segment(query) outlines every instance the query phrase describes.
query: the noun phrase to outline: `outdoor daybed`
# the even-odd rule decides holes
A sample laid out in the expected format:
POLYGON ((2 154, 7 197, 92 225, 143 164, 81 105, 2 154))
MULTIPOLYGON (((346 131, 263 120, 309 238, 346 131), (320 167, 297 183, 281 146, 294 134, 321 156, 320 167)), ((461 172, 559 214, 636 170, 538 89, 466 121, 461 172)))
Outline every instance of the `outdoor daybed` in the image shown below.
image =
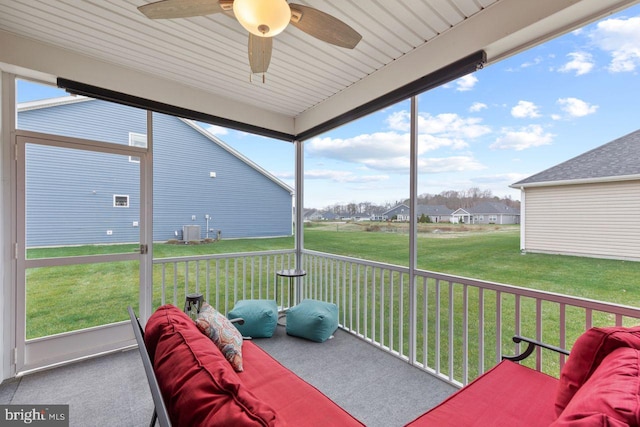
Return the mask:
POLYGON ((609 328, 591 328, 577 339, 561 372, 560 380, 513 362, 525 359, 537 345, 567 354, 565 350, 518 337, 514 338, 514 342, 525 341, 530 344, 522 355, 506 359, 437 406, 410 423, 410 427, 429 426, 510 426, 596 427, 605 426, 638 426, 640 422, 640 327, 632 328, 613 327, 609 328))
MULTIPOLYGON (((330 426, 363 425, 319 391, 295 375, 250 341, 245 341, 242 346, 243 372, 235 372, 230 363, 206 335, 201 332, 191 319, 176 307, 167 305, 159 308, 148 321, 144 341, 136 318, 130 308, 130 314, 161 425, 192 426, 222 425, 235 426, 253 425, 330 426)), ((536 345, 567 354, 567 351, 520 337, 513 338, 530 344, 522 355, 507 358, 437 406, 411 422, 408 426, 462 427, 475 426, 638 426, 640 421, 640 328, 591 328, 577 340, 559 380, 516 363, 532 353, 536 345)))
POLYGON ((146 354, 151 365, 146 371, 153 395, 155 386, 161 392, 154 395, 155 408, 161 425, 188 426, 303 426, 307 425, 324 426, 363 426, 360 422, 319 391, 283 366, 251 341, 243 341, 242 346, 242 372, 236 372, 227 359, 209 337, 202 333, 191 319, 176 306, 166 305, 159 308, 149 319, 145 328, 144 341, 136 318, 130 308, 130 314, 144 363, 146 354))

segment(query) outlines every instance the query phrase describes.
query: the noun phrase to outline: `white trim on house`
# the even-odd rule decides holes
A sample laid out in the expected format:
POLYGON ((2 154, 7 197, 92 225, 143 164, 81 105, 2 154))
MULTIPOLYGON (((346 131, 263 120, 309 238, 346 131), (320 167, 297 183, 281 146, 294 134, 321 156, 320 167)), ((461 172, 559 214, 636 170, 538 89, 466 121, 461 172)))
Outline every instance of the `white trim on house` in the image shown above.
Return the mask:
POLYGON ((510 185, 511 188, 519 189, 535 187, 542 187, 586 184, 599 183, 640 180, 640 175, 636 174, 634 175, 610 176, 605 177, 585 178, 581 179, 565 180, 554 181, 538 182, 510 185))
POLYGON ((89 101, 93 100, 93 98, 77 95, 79 96, 67 96, 38 100, 19 103, 17 106, 17 111, 19 112, 51 107, 89 101))
POLYGON ((296 193, 294 189, 272 174, 236 150, 192 120, 181 118, 179 119, 203 135, 217 144, 228 152, 259 172, 289 192, 292 196, 296 193))

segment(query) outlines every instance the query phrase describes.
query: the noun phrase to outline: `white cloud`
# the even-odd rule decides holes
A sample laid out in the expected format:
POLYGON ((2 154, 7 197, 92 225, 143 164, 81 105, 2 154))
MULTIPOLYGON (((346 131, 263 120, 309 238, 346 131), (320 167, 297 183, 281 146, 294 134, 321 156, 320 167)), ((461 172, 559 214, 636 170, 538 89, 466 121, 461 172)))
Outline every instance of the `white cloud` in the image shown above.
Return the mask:
POLYGON ((595 113, 599 106, 589 104, 586 102, 576 98, 570 97, 568 98, 562 98, 557 100, 557 104, 559 104, 562 110, 566 113, 571 117, 582 117, 591 114, 595 113))
POLYGON ((525 101, 521 100, 518 104, 511 109, 511 113, 513 117, 518 118, 536 118, 541 116, 538 111, 538 107, 533 103, 529 101, 525 101))
POLYGON ((623 18, 609 19, 598 23, 597 28, 590 35, 594 44, 611 55, 611 61, 608 68, 610 72, 632 72, 640 67, 640 16, 627 19, 623 18))
POLYGON ((428 158, 420 160, 418 168, 421 173, 437 173, 456 172, 473 171, 486 169, 486 167, 472 157, 466 156, 451 156, 453 157, 437 158, 428 158))
MULTIPOLYGON (((367 170, 377 170, 404 173, 409 172, 410 138, 410 113, 405 111, 391 113, 386 121, 391 131, 363 134, 349 138, 341 138, 321 137, 310 140, 305 148, 309 156, 329 158, 362 166, 367 170)), ((461 150, 469 147, 468 141, 491 132, 490 128, 482 124, 480 118, 464 117, 451 113, 440 114, 433 116, 427 113, 421 113, 418 118, 418 157, 438 149, 461 150)), ((465 157, 452 157, 455 161, 446 167, 457 169, 457 167, 470 168, 467 170, 476 170, 479 166, 465 157)), ((418 160, 420 165, 426 164, 427 160, 422 157, 418 160)), ((443 169, 439 164, 437 170, 443 169)), ((343 176, 337 178, 347 180, 343 176)))
POLYGON ((390 129, 395 130, 406 132, 410 130, 411 121, 411 117, 409 112, 405 110, 394 112, 386 118, 386 123, 390 129))
MULTIPOLYGON (((450 138, 476 138, 491 132, 490 127, 481 124, 482 119, 471 117, 465 118, 453 113, 444 113, 433 116, 428 113, 421 113, 418 117, 418 132, 421 134, 427 134, 435 136, 450 138)), ((389 116, 387 123, 391 129, 406 132, 410 131, 410 115, 408 111, 400 111, 389 116)))
POLYGON ((484 109, 487 109, 488 107, 485 103, 477 102, 476 102, 472 104, 469 109, 470 112, 478 112, 484 109))
POLYGON ((476 77, 472 74, 468 74, 454 81, 457 87, 456 86, 456 91, 467 91, 472 90, 475 85, 478 81, 477 77, 476 77))
POLYGON ((543 58, 539 56, 534 58, 531 61, 525 62, 521 64, 521 68, 527 68, 536 65, 540 64, 543 60, 543 58))
POLYGON ((482 119, 473 117, 464 118, 454 113, 444 113, 433 116, 427 113, 419 114, 418 128, 420 134, 437 134, 445 137, 462 138, 476 138, 491 132, 490 126, 481 125, 482 119))
POLYGON ((229 130, 226 128, 219 126, 215 125, 211 125, 205 129, 212 134, 219 137, 219 136, 223 136, 229 134, 229 130))
POLYGON ((487 184, 500 183, 508 185, 526 178, 531 174, 513 173, 504 173, 502 174, 498 174, 482 176, 474 177, 474 181, 478 183, 487 184))
POLYGON ((305 179, 323 179, 341 183, 364 183, 385 181, 389 179, 389 175, 362 175, 364 176, 357 175, 350 171, 342 171, 321 169, 323 170, 311 170, 305 171, 305 179))
POLYGON ((595 65, 593 58, 591 54, 586 52, 572 52, 567 55, 572 59, 561 67, 559 69, 560 72, 567 73, 575 72, 575 76, 583 75, 588 73, 592 70, 595 65))
POLYGON ((330 158, 366 164, 366 161, 374 157, 379 158, 393 158, 406 155, 409 149, 409 135, 405 133, 389 132, 379 132, 371 134, 363 134, 355 137, 343 139, 339 138, 335 139, 328 137, 312 139, 309 143, 306 150, 310 154, 330 158))
POLYGON ((489 148, 496 149, 513 149, 517 151, 521 151, 530 148, 545 145, 550 145, 555 135, 545 132, 541 125, 529 125, 518 130, 509 129, 509 128, 501 129, 502 136, 498 137, 495 142, 489 148))

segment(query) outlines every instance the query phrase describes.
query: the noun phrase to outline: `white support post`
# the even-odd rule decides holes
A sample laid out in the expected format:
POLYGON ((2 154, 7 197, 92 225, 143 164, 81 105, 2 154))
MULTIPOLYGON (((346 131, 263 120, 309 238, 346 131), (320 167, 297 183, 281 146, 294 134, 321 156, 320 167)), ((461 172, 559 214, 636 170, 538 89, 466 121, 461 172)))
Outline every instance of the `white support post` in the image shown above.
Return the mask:
POLYGON ((141 246, 140 263, 140 282, 139 317, 144 323, 150 317, 153 311, 152 303, 153 299, 153 113, 147 110, 147 150, 141 163, 140 176, 140 186, 141 200, 139 213, 141 226, 140 229, 140 242, 141 246))
MULTIPOLYGON (((304 203, 304 147, 302 141, 294 140, 295 150, 295 237, 295 269, 303 269, 302 251, 304 247, 304 229, 303 225, 304 203)), ((296 287, 296 302, 301 301, 301 293, 303 277, 295 277, 296 287)))
POLYGON ((15 309, 16 291, 16 255, 13 250, 17 237, 12 205, 15 201, 15 191, 13 187, 15 180, 15 162, 12 155, 14 148, 12 133, 16 125, 16 114, 15 110, 16 88, 15 75, 0 71, 1 84, 0 91, 0 171, 2 178, 0 209, 0 260, 0 275, 1 279, 0 292, 0 344, 0 381, 14 376, 16 372, 15 347, 16 349, 16 313, 15 309))
POLYGON ((410 147, 410 224, 409 242, 410 244, 409 259, 409 355, 408 353, 410 363, 415 363, 417 354, 416 350, 417 342, 417 337, 416 324, 417 320, 416 283, 417 253, 417 195, 418 173, 418 162, 417 158, 418 154, 418 98, 415 96, 411 98, 411 124, 410 147))

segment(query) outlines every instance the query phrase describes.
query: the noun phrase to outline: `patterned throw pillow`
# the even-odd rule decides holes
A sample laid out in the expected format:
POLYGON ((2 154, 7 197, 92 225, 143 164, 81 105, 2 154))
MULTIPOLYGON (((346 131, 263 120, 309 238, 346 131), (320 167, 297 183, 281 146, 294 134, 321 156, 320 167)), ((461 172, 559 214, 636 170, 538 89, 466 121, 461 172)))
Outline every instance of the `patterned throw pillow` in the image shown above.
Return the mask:
POLYGON ((226 317, 211 306, 205 302, 202 306, 196 321, 197 328, 212 340, 237 372, 243 372, 242 359, 242 337, 240 333, 226 317))

